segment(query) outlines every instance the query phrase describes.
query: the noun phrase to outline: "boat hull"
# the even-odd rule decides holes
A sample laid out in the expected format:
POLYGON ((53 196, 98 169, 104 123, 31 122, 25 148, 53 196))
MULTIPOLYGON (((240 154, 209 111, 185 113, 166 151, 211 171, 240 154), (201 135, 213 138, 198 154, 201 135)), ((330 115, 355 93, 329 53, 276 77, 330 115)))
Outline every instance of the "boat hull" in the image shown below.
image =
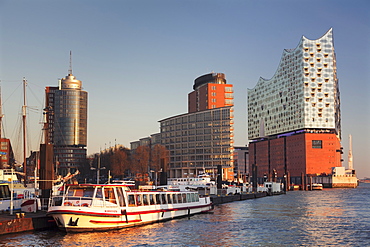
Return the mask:
POLYGON ((68 232, 102 231, 126 228, 131 227, 154 223, 162 221, 170 220, 175 218, 191 216, 195 214, 203 213, 212 210, 212 204, 210 203, 200 203, 196 205, 193 203, 185 203, 180 206, 176 207, 145 206, 131 209, 129 207, 122 210, 119 208, 109 210, 113 212, 107 214, 104 210, 97 210, 93 208, 89 209, 90 208, 71 207, 68 209, 64 206, 55 207, 54 209, 50 210, 48 214, 52 216, 61 230, 68 232))

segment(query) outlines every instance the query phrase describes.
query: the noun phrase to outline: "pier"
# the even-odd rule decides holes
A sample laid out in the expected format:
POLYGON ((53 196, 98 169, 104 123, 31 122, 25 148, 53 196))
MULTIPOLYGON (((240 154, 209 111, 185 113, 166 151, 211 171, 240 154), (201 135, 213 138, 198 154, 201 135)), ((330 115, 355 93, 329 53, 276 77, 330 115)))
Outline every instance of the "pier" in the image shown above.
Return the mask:
POLYGON ((266 192, 258 192, 254 193, 244 193, 233 195, 225 195, 219 196, 215 195, 211 195, 211 200, 213 204, 214 205, 215 205, 232 202, 236 201, 240 201, 250 199, 254 199, 258 198, 265 197, 268 195, 266 192))
POLYGON ((0 214, 0 235, 15 233, 30 231, 36 230, 40 230, 56 228, 56 224, 53 218, 49 216, 46 216, 46 211, 40 211, 35 213, 15 213, 11 216, 8 212, 6 213, 0 214))

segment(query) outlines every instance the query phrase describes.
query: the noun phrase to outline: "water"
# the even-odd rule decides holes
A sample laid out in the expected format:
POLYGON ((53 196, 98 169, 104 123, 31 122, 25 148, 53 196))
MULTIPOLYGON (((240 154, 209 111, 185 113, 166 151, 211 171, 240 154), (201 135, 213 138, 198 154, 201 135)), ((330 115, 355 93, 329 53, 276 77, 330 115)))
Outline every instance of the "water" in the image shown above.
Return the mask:
POLYGON ((370 184, 361 184, 357 189, 325 189, 321 191, 293 191, 283 195, 236 202, 216 206, 213 214, 203 214, 194 216, 189 219, 185 218, 133 228, 107 232, 66 234, 56 230, 44 231, 7 235, 0 237, 0 246, 137 246, 370 246, 370 184))

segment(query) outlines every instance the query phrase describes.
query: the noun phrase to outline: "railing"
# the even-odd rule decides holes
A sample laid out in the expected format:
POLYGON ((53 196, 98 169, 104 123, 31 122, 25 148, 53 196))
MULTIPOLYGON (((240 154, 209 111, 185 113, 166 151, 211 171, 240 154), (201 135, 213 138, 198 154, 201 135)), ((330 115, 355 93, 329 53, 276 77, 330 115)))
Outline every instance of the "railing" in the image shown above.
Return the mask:
POLYGON ((54 197, 50 199, 50 202, 49 207, 56 206, 64 206, 85 207, 92 207, 90 206, 99 207, 105 207, 114 208, 119 206, 115 203, 107 201, 105 201, 101 198, 95 198, 93 201, 93 198, 89 197, 85 197, 65 196, 66 197, 60 196, 54 196, 54 197))

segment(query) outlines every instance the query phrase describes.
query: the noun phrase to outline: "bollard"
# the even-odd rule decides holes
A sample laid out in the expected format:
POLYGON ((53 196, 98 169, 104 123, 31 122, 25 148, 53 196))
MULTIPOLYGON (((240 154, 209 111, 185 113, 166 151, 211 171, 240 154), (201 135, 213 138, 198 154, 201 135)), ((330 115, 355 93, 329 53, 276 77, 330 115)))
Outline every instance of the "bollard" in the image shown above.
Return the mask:
POLYGON ((25 218, 25 213, 21 213, 21 218, 25 218))
POLYGON ((16 213, 16 218, 19 219, 20 217, 20 213, 16 213))

